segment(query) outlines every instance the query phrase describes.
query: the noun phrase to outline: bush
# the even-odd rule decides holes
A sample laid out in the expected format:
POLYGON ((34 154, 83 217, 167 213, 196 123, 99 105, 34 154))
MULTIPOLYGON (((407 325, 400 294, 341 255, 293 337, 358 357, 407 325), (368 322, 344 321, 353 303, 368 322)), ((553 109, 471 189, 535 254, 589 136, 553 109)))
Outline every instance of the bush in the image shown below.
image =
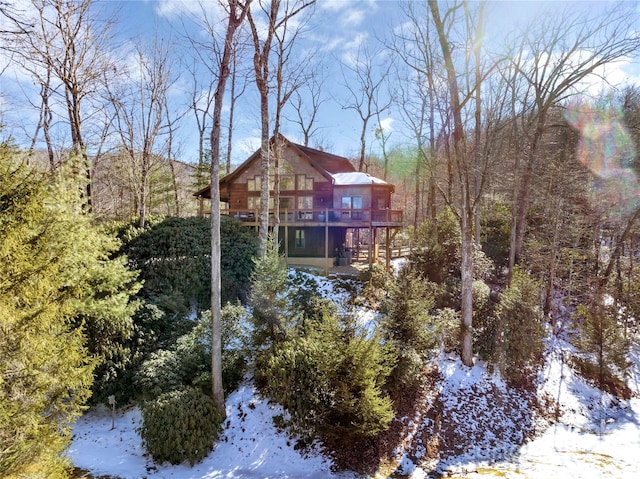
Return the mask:
POLYGON ((221 428, 221 424, 224 419, 224 413, 217 410, 211 398, 194 387, 185 387, 180 389, 163 394, 151 401, 144 403, 142 407, 142 417, 143 421, 140 431, 141 436, 148 451, 157 463, 169 462, 174 465, 187 461, 192 466, 207 456, 213 448, 213 443, 221 428))
POLYGON ((481 215, 481 229, 482 235, 481 242, 482 246, 488 257, 492 259, 494 263, 500 267, 506 267, 509 259, 510 232, 511 216, 510 208, 501 201, 494 201, 487 209, 486 213, 481 215))
POLYGON ((500 368, 506 379, 512 383, 518 385, 528 384, 529 375, 539 366, 544 348, 543 341, 544 337, 543 316, 540 306, 541 296, 539 284, 522 270, 516 269, 513 274, 511 284, 502 294, 496 310, 496 318, 498 322, 501 336, 499 343, 499 361, 500 368))
POLYGON ((497 359, 497 348, 500 335, 499 323, 493 312, 493 305, 490 300, 490 289, 483 281, 473 281, 473 319, 474 343, 476 351, 483 360, 487 361, 490 365, 494 364, 497 359))
POLYGON ((616 394, 620 391, 624 391, 622 377, 631 364, 627 357, 631 342, 625 338, 623 327, 618 321, 618 306, 614 303, 605 306, 603 298, 599 301, 594 301, 596 307, 588 308, 583 305, 578 306, 575 316, 580 325, 578 337, 575 342, 579 353, 573 361, 583 376, 595 382, 600 389, 616 394))
POLYGON ((460 312, 450 308, 445 308, 438 310, 436 317, 436 321, 441 331, 441 339, 443 349, 448 352, 455 352, 459 353, 461 326, 461 317, 460 312))
MULTIPOLYGON (((142 364, 136 378, 139 392, 143 398, 153 398, 162 393, 186 386, 196 387, 207 393, 211 390, 211 325, 209 312, 205 312, 200 320, 193 326, 191 331, 180 337, 170 349, 156 351, 142 364)), ((226 305, 222 310, 222 363, 223 389, 228 392, 235 390, 243 376, 246 365, 247 334, 242 327, 248 321, 246 309, 238 304, 236 305, 226 305)))
POLYGON ((251 283, 251 291, 249 297, 249 303, 253 310, 253 321, 254 325, 253 340, 255 346, 269 345, 285 338, 287 332, 290 304, 287 294, 288 288, 287 267, 270 238, 267 242, 267 250, 265 256, 255 260, 255 266, 251 283))
POLYGON ((323 322, 305 338, 298 337, 275 344, 272 350, 264 350, 259 354, 256 377, 265 394, 285 407, 289 412, 295 425, 303 430, 310 429, 323 437, 331 447, 338 448, 355 440, 374 435, 387 428, 393 416, 392 402, 383 392, 383 387, 393 366, 393 355, 381 345, 379 336, 369 337, 366 331, 358 330, 349 322, 345 323, 334 316, 326 315, 323 322))
MULTIPOLYGON (((147 227, 141 229, 132 224, 119 227, 119 234, 125 243, 122 250, 127 255, 132 266, 141 271, 141 277, 144 281, 142 296, 169 312, 184 316, 188 315, 194 305, 201 311, 210 308, 211 269, 210 222, 209 218, 181 218, 150 218, 147 227)), ((221 250, 222 304, 245 298, 253 268, 253 259, 257 252, 257 236, 253 230, 228 217, 221 217, 221 250)))
POLYGON ((391 389, 395 392, 401 392, 404 388, 416 386, 420 380, 421 372, 426 360, 438 343, 440 332, 439 326, 430 312, 434 304, 433 297, 429 283, 421 279, 414 273, 405 268, 400 273, 396 282, 392 284, 390 292, 385 309, 387 313, 382 325, 383 336, 385 340, 394 350, 397 357, 397 362, 390 377, 391 389))
POLYGON ((451 210, 447 208, 439 214, 435 225, 430 221, 422 223, 415 232, 415 246, 409 258, 410 263, 423 276, 430 281, 441 284, 450 276, 459 276, 460 263, 461 259, 460 253, 461 237, 460 229, 457 221, 451 210))

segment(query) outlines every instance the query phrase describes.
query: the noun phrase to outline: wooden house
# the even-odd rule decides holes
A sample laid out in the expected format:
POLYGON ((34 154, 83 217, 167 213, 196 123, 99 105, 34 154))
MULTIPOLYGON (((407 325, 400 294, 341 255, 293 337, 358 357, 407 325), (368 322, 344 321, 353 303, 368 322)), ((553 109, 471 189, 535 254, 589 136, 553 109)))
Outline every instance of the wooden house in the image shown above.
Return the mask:
MULTIPOLYGON (((278 145, 281 151, 279 165, 279 222, 275 221, 273 196, 274 176, 270 178, 270 228, 278 223, 281 250, 289 264, 315 266, 327 269, 336 264, 348 264, 354 251, 361 249, 366 249, 369 263, 377 261, 379 242, 384 241, 388 245, 394 233, 402 227, 402 211, 391 209, 391 199, 394 189, 393 185, 362 172, 357 172, 348 159, 290 142, 281 136, 278 145)), ((226 204, 221 213, 237 218, 247 226, 258 227, 261 185, 260 149, 235 170, 220 180, 220 200, 226 204)), ((204 199, 212 197, 209 186, 193 194, 200 199, 200 213, 205 214, 204 199)), ((271 147, 275 146, 272 138, 271 147)))

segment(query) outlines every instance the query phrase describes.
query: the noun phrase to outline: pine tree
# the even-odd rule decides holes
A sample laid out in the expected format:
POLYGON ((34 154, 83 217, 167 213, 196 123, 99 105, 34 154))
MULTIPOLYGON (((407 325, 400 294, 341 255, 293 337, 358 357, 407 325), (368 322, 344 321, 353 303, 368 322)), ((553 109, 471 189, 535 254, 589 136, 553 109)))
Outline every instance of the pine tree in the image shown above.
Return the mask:
POLYGON ((503 373, 508 380, 517 384, 526 385, 529 373, 535 370, 540 361, 544 347, 543 340, 545 335, 542 312, 540 305, 541 301, 540 285, 524 271, 516 268, 512 277, 511 284, 502 294, 495 313, 498 323, 498 330, 499 364, 503 373))
POLYGON ((126 334, 128 324, 109 325, 114 318, 127 324, 129 312, 127 281, 133 280, 120 263, 112 263, 108 256, 112 250, 110 240, 93 226, 90 217, 82 210, 81 186, 65 179, 73 176, 64 171, 54 174, 40 173, 17 162, 17 151, 4 144, 0 148, 0 358, 0 476, 65 477, 67 465, 61 454, 70 441, 70 425, 81 412, 90 392, 93 369, 98 358, 93 358, 87 347, 85 325, 94 331, 91 348, 104 354, 115 349, 111 333, 126 334), (113 275, 125 274, 123 283, 113 275))
POLYGON ((580 324, 578 339, 576 345, 581 355, 576 360, 577 365, 583 374, 587 377, 595 380, 599 388, 615 394, 626 389, 622 380, 623 373, 629 366, 627 355, 629 348, 629 342, 624 336, 623 326, 618 322, 618 307, 614 304, 605 304, 601 300, 595 307, 589 308, 582 305, 578 307, 575 317, 580 324))

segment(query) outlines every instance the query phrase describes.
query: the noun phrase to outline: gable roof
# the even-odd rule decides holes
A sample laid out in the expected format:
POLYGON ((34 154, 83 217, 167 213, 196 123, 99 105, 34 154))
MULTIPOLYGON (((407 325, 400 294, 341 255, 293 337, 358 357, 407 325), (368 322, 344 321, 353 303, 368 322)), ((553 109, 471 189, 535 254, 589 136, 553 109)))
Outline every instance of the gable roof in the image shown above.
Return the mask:
MULTIPOLYGON (((280 135, 281 140, 285 146, 295 151, 300 157, 304 159, 313 167, 330 181, 334 180, 333 175, 341 173, 351 173, 356 172, 355 168, 347 158, 297 144, 280 135)), ((251 164, 255 161, 259 161, 260 157, 260 149, 258 149, 246 160, 232 172, 224 177, 220 181, 220 187, 233 181, 251 164)), ((210 198, 210 185, 193 194, 195 197, 201 197, 210 198)), ((269 144, 273 144, 276 139, 272 137, 269 144)))

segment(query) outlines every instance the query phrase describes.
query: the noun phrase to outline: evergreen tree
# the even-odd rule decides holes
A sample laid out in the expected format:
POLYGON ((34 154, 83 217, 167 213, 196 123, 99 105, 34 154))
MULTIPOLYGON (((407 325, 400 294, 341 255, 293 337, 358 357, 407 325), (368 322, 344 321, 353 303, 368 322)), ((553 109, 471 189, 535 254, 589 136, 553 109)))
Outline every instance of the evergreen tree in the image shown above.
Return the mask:
POLYGON ((605 304, 601 300, 599 305, 589 308, 582 305, 577 308, 576 317, 580 325, 576 345, 580 354, 576 359, 577 366, 587 378, 595 380, 599 388, 614 394, 626 390, 622 381, 622 376, 630 364, 627 357, 630 344, 624 336, 623 327, 618 320, 618 307, 615 303, 605 304))
POLYGON ((541 301, 540 286, 534 279, 520 269, 516 268, 512 277, 511 284, 502 294, 495 313, 499 325, 498 329, 500 337, 498 341, 499 349, 499 356, 498 361, 501 369, 507 380, 524 386, 528 379, 529 373, 533 371, 539 363, 544 349, 544 331, 542 311, 540 307, 541 301))
POLYGON ((383 334, 387 343, 393 346, 397 357, 397 362, 391 376, 393 390, 399 392, 406 387, 415 386, 419 379, 422 368, 431 351, 435 348, 439 338, 440 328, 436 320, 430 313, 434 305, 431 283, 421 280, 415 272, 410 272, 408 268, 404 268, 393 285, 386 306, 387 313, 383 325, 383 334))
POLYGON ((264 255, 255 260, 255 266, 252 278, 251 289, 249 297, 249 304, 253 309, 254 333, 254 341, 257 346, 275 342, 285 338, 287 322, 286 318, 288 306, 287 289, 288 285, 286 265, 278 252, 277 246, 272 241, 268 241, 265 246, 266 250, 264 255))
POLYGON ((113 336, 126 336, 130 326, 127 316, 133 307, 128 304, 129 284, 133 279, 119 263, 108 259, 113 241, 93 226, 90 217, 83 211, 80 186, 63 178, 77 176, 61 170, 56 177, 37 172, 16 161, 17 152, 4 144, 0 148, 0 358, 0 476, 61 477, 66 476, 67 460, 60 454, 69 444, 71 423, 82 411, 90 392, 94 365, 117 349, 113 336), (95 334, 88 346, 99 355, 94 358, 88 348, 85 330, 95 334), (123 279, 115 278, 120 273, 125 274, 123 279))

